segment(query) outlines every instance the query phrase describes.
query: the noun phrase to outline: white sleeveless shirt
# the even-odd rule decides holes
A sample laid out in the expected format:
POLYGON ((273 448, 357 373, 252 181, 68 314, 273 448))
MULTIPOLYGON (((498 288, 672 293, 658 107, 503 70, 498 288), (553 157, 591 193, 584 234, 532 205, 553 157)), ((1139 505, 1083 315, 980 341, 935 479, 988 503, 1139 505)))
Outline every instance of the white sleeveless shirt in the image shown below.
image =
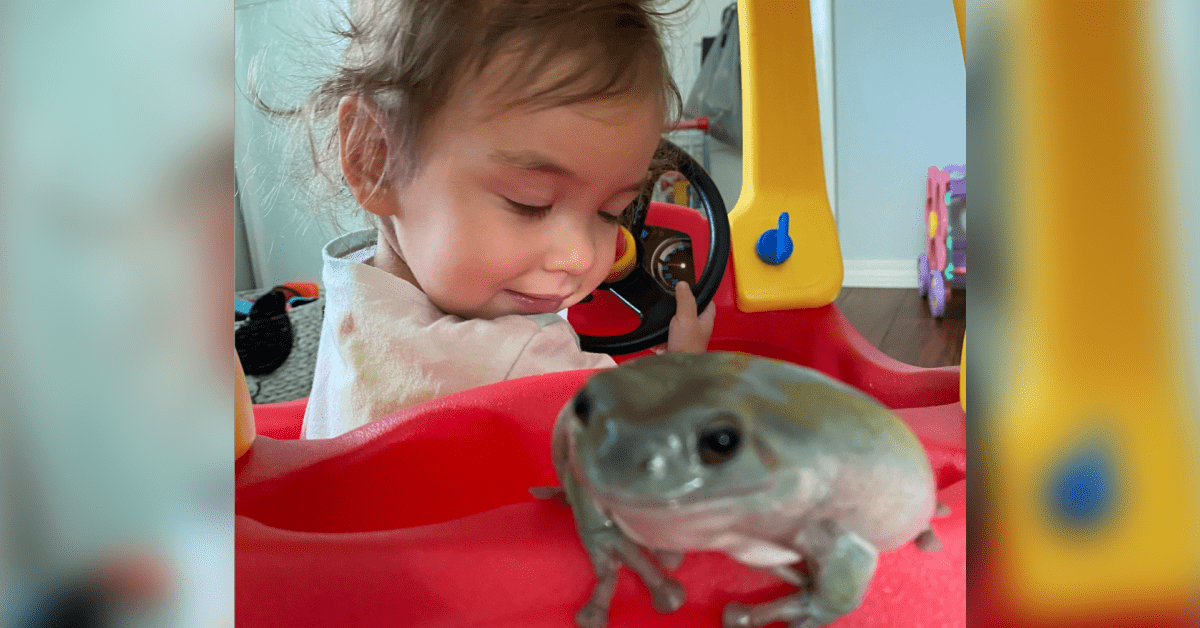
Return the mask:
POLYGON ((571 325, 558 314, 510 315, 490 320, 465 319, 442 312, 413 284, 367 263, 373 256, 378 233, 372 229, 347 234, 331 241, 323 250, 323 279, 326 303, 313 384, 303 423, 302 438, 331 438, 421 402, 490 383, 550 372, 613 367, 617 364, 607 355, 582 352, 571 325))

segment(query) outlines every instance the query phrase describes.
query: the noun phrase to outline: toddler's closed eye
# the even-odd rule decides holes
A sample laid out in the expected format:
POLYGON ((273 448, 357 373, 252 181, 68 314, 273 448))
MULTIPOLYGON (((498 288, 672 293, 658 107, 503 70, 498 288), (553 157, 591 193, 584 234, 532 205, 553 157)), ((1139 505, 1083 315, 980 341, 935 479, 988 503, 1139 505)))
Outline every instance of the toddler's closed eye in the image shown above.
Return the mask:
POLYGON ((522 204, 507 198, 504 199, 514 211, 524 216, 539 218, 545 217, 552 209, 553 205, 537 206, 522 204))

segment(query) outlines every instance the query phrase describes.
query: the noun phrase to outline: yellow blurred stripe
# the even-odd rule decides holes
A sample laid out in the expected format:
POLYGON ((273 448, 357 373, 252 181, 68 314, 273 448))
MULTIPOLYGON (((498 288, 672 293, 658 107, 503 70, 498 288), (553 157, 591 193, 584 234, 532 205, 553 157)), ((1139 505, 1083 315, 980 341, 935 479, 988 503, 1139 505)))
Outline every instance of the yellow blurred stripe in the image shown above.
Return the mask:
POLYGON ((1000 407, 991 435, 996 457, 992 484, 1007 587, 1022 611, 1044 616, 1099 614, 1125 608, 1190 602, 1200 578, 1200 495, 1196 480, 1198 447, 1185 388, 1187 381, 1170 291, 1174 283, 1173 251, 1162 249, 1170 201, 1156 180, 1160 151, 1147 16, 1149 3, 1131 0, 1097 2, 1025 0, 1014 4, 1012 76, 1014 167, 1010 173, 1018 277, 1013 306, 1015 348, 1009 388, 997 396, 1000 407), (1112 517, 1091 533, 1070 532, 1051 515, 1045 488, 1050 474, 1070 450, 1095 433, 1109 437, 1114 446, 1118 492, 1112 517))

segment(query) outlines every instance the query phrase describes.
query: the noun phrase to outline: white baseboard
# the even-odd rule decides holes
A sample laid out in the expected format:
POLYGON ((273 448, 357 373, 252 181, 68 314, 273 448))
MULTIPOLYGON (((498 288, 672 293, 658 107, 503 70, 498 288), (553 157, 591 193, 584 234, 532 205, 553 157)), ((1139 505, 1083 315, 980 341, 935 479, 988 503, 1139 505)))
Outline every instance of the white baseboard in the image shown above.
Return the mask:
POLYGON ((843 260, 844 272, 843 287, 904 288, 918 288, 917 261, 915 256, 910 260, 843 260))

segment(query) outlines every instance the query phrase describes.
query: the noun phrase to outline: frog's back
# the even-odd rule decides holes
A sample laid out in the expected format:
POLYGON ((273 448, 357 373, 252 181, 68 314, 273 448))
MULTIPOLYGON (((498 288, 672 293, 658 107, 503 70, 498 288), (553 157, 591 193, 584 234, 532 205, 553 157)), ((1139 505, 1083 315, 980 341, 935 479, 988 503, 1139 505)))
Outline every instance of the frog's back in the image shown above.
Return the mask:
POLYGON ((761 379, 763 388, 781 390, 785 398, 786 409, 775 407, 780 420, 778 429, 790 429, 799 438, 816 438, 833 451, 842 451, 849 454, 888 449, 911 453, 916 459, 925 460, 923 448, 908 426, 884 405, 859 390, 812 369, 772 361, 755 364, 747 374, 749 379, 761 379))
POLYGON ((684 408, 723 408, 747 417, 754 417, 768 429, 786 431, 786 436, 796 440, 821 439, 830 447, 844 446, 856 450, 871 446, 911 450, 923 456, 921 446, 906 425, 884 406, 864 393, 816 370, 779 360, 732 352, 711 352, 703 354, 668 354, 641 358, 596 376, 610 390, 626 392, 612 401, 613 411, 631 423, 654 422, 673 416, 684 408))
POLYGON ((743 380, 763 391, 782 391, 783 406, 777 393, 767 392, 756 400, 755 431, 775 432, 769 442, 776 443, 775 453, 783 469, 811 469, 828 484, 830 498, 813 506, 810 516, 835 518, 885 549, 901 545, 926 528, 936 503, 934 476, 923 446, 905 423, 879 402, 849 386, 813 370, 773 361, 754 361, 743 380))

